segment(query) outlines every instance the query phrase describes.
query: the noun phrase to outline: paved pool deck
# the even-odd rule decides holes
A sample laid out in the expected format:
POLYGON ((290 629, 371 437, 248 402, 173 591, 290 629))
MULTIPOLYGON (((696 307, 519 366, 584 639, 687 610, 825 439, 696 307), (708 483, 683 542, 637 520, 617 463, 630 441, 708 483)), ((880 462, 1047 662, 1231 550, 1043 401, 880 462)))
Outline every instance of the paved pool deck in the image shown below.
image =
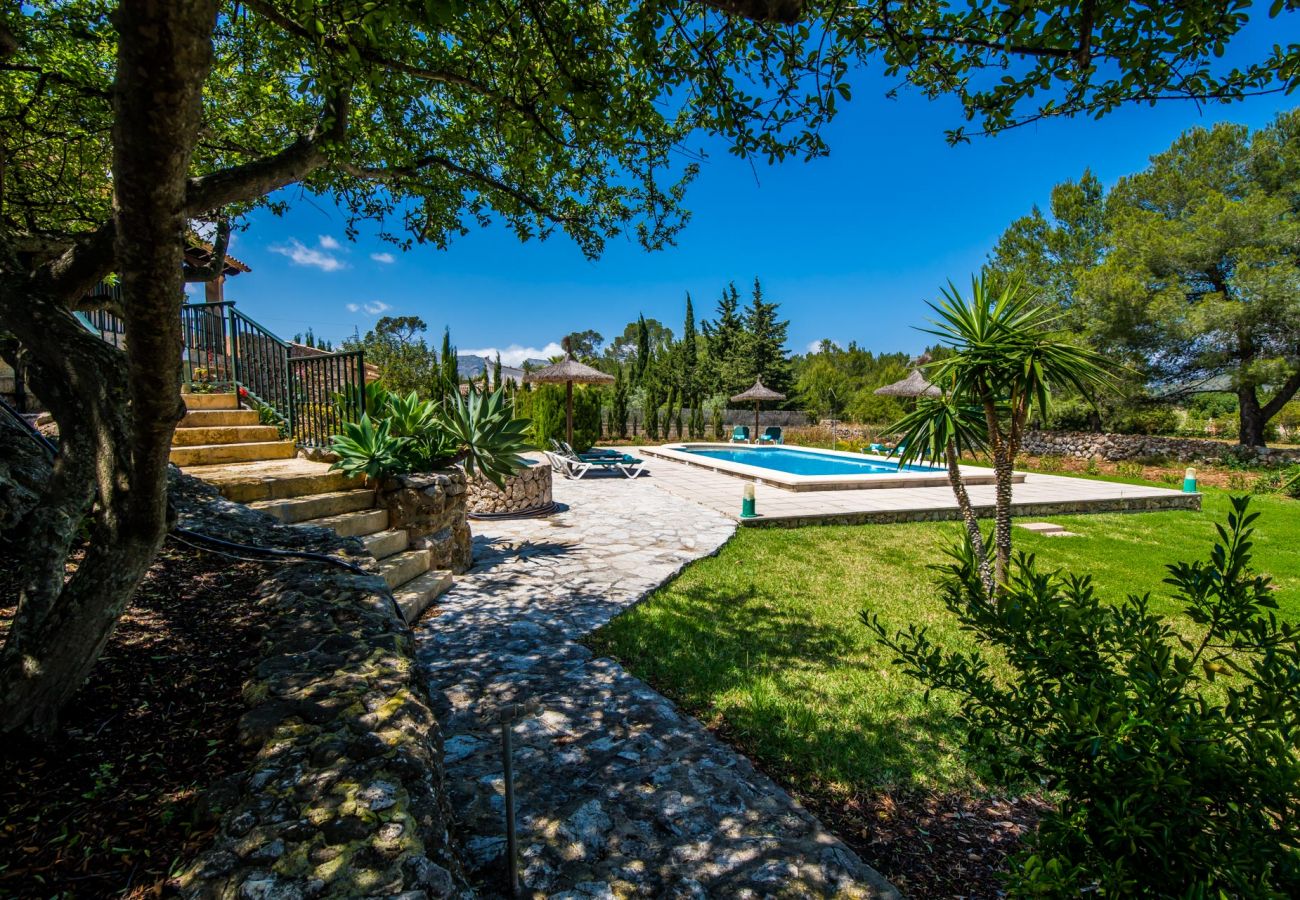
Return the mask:
MULTIPOLYGON (((646 472, 642 477, 660 489, 715 510, 747 527, 790 527, 824 524, 884 524, 898 522, 952 520, 960 517, 950 486, 849 489, 797 492, 762 483, 755 484, 757 518, 740 518, 741 496, 746 479, 657 457, 653 447, 639 447, 629 451, 646 461, 646 472)), ((1200 509, 1202 495, 1156 487, 1031 473, 1013 490, 1013 513, 1016 517, 1116 512, 1200 509)), ((970 485, 969 494, 980 515, 992 515, 996 488, 991 485, 970 485)))

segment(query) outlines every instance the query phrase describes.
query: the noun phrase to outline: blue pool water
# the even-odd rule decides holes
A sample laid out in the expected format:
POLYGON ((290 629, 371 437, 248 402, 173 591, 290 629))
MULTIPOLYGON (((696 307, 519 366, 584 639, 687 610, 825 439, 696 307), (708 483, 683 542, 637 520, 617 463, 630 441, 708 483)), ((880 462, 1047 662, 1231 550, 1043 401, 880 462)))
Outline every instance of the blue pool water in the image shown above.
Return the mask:
MULTIPOLYGON (((901 471, 895 463, 883 463, 867 459, 856 459, 801 449, 765 446, 766 447, 702 448, 683 447, 673 448, 688 454, 749 465, 795 475, 842 475, 893 474, 901 471)), ((928 466, 908 465, 901 469, 907 472, 941 472, 945 470, 928 466)))

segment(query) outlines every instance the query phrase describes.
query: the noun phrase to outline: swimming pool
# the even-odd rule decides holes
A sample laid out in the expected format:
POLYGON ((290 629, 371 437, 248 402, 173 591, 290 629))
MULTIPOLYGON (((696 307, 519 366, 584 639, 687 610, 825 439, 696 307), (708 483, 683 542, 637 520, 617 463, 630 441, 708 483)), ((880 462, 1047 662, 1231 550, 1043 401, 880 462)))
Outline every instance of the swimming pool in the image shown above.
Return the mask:
POLYGON ((794 475, 843 475, 896 474, 900 472, 943 472, 944 470, 929 466, 909 465, 900 468, 896 462, 867 457, 855 457, 807 449, 781 446, 717 447, 681 445, 681 452, 713 459, 739 463, 794 475))
MULTIPOLYGON (((911 465, 900 468, 895 459, 840 451, 815 449, 792 446, 760 446, 717 443, 681 443, 639 448, 645 454, 793 491, 803 491, 948 486, 946 469, 923 465, 911 465)), ((961 466, 962 475, 968 485, 995 483, 995 477, 991 469, 961 466)), ((1023 480, 1024 475, 1017 473, 1013 480, 1023 480)))

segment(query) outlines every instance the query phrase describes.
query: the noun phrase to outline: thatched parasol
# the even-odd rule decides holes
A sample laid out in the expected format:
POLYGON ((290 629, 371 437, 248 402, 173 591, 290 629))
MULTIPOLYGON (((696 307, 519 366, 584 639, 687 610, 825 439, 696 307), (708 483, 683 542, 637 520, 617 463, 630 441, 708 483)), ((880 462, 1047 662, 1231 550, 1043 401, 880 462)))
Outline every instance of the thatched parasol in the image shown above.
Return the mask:
POLYGON ((940 397, 942 392, 922 376, 919 369, 913 369, 911 373, 903 380, 878 388, 873 393, 877 395, 908 398, 927 397, 940 397))
POLYGON ((534 383, 564 383, 566 387, 566 438, 568 443, 573 444, 573 384, 609 384, 615 381, 614 377, 575 360, 566 348, 565 360, 534 371, 527 371, 524 376, 524 381, 534 383))
POLYGON ((732 402, 753 402, 755 419, 754 426, 754 440, 758 440, 759 414, 759 404, 764 401, 785 400, 785 395, 764 386, 759 377, 751 388, 740 394, 730 397, 732 402))

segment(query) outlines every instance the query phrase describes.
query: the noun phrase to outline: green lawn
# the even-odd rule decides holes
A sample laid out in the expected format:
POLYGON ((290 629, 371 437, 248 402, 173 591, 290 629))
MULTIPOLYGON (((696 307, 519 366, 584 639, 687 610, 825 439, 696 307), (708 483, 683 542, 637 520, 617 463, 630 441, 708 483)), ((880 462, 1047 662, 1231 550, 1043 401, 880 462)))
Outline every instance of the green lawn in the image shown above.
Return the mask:
MULTIPOLYGON (((717 728, 767 768, 801 791, 825 801, 879 788, 971 789, 980 779, 963 761, 950 699, 934 694, 927 703, 919 685, 891 666, 889 653, 873 643, 857 615, 868 608, 892 625, 925 624, 949 647, 973 645, 934 596, 933 575, 927 568, 958 535, 956 523, 742 530, 717 556, 694 563, 678 579, 592 636, 590 643, 717 728)), ((1050 566, 1092 572, 1103 596, 1151 591, 1154 611, 1177 617, 1180 611, 1162 583, 1164 562, 1205 557, 1228 508, 1227 493, 1209 492, 1202 513, 1178 512, 1059 517, 1080 538, 1047 538, 1016 529, 1017 548, 1032 551, 1050 566)), ((1282 617, 1300 621, 1300 502, 1268 496, 1256 498, 1251 507, 1262 514, 1257 526, 1255 568, 1274 577, 1282 617)))

